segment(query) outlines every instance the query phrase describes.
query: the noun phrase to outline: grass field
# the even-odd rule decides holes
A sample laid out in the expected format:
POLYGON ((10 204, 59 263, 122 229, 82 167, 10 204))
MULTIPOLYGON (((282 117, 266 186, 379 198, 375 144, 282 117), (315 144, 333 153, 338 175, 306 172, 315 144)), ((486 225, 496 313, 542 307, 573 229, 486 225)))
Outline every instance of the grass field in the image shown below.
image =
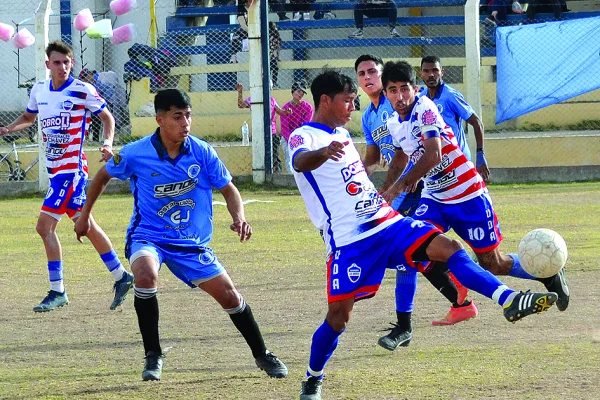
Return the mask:
MULTIPOLYGON (((161 382, 142 382, 143 352, 131 295, 119 311, 110 312, 112 279, 89 243, 77 243, 69 220, 59 224, 65 262, 65 283, 72 304, 51 313, 35 314, 32 309, 48 291, 46 262, 42 242, 34 231, 41 198, 0 201, 0 375, 0 399, 297 399, 306 366, 312 332, 323 320, 326 310, 324 246, 308 219, 301 198, 292 190, 265 191, 243 190, 243 198, 274 201, 248 204, 245 211, 256 232, 250 242, 242 245, 228 228, 230 221, 224 206, 215 206, 215 233, 212 246, 252 308, 265 336, 268 347, 287 363, 291 375, 283 380, 272 380, 256 368, 247 346, 227 316, 207 294, 189 289, 165 269, 160 274, 159 295, 163 349, 169 347, 161 382)), ((326 370, 323 399, 600 399, 600 316, 599 305, 600 183, 555 185, 491 186, 491 192, 505 238, 502 250, 514 253, 519 239, 532 228, 545 227, 561 232, 569 247, 568 275, 572 296, 569 309, 562 313, 555 309, 510 325, 497 305, 477 294, 473 295, 481 313, 477 319, 449 327, 432 327, 431 320, 446 313, 448 305, 421 276, 414 315, 415 336, 410 346, 391 353, 376 345, 377 338, 394 318, 394 275, 390 270, 377 297, 357 304, 350 324, 326 370)), ((94 212, 121 255, 132 203, 130 196, 103 196, 94 212)), ((543 289, 538 282, 502 278, 515 289, 543 289)))

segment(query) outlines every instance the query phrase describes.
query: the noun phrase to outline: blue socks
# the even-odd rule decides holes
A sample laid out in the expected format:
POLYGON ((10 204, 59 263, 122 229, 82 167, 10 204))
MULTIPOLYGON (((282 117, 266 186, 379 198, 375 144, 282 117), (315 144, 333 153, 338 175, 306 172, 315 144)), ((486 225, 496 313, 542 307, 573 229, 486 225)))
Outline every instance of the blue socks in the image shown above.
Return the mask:
POLYGON ((324 368, 337 346, 339 337, 344 331, 338 332, 334 331, 327 321, 325 321, 313 334, 309 362, 309 366, 306 374, 307 378, 314 377, 322 380, 324 373, 324 368))
POLYGON ((99 255, 109 271, 114 277, 115 281, 121 279, 125 270, 121 263, 117 254, 114 249, 109 252, 99 255))
POLYGON ((51 290, 61 293, 65 291, 64 287, 63 278, 63 269, 62 260, 55 261, 48 261, 47 267, 48 267, 50 286, 51 290))
POLYGON ((533 280, 537 280, 537 278, 536 278, 525 271, 521 266, 519 258, 517 254, 509 254, 509 255, 513 260, 513 266, 509 272, 509 276, 511 276, 519 278, 533 280))
POLYGON ((395 289, 396 311, 399 312, 412 312, 414 307, 414 302, 417 286, 417 270, 413 268, 407 268, 406 271, 402 271, 398 270, 396 273, 396 285, 395 289))
POLYGON ((502 306, 510 294, 515 292, 502 283, 497 277, 474 262, 471 259, 465 250, 461 249, 455 253, 448 259, 447 264, 451 272, 455 275, 456 279, 466 287, 479 293, 497 302, 502 306))

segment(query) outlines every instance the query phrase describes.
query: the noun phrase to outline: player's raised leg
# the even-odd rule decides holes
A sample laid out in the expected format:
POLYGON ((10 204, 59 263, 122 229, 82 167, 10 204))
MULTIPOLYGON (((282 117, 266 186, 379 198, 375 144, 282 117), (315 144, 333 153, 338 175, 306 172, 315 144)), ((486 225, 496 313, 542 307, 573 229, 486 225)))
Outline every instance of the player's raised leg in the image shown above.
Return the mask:
POLYGON ((115 293, 113 301, 109 308, 113 311, 124 302, 127 294, 133 285, 134 279, 133 274, 126 271, 119 258, 108 236, 96 222, 91 214, 90 217, 90 229, 87 236, 94 247, 99 254, 107 269, 112 274, 115 281, 113 288, 115 293))
MULTIPOLYGON (((518 293, 505 285, 491 273, 472 261, 460 243, 443 235, 438 235, 431 242, 427 248, 426 255, 430 260, 445 261, 450 269, 459 281, 468 288, 477 292, 495 301, 504 308, 504 317, 511 322, 515 322, 529 315, 545 311, 555 303, 558 297, 555 292, 540 293, 522 292, 518 293)), ((418 260, 422 255, 413 255, 413 259, 418 260)))

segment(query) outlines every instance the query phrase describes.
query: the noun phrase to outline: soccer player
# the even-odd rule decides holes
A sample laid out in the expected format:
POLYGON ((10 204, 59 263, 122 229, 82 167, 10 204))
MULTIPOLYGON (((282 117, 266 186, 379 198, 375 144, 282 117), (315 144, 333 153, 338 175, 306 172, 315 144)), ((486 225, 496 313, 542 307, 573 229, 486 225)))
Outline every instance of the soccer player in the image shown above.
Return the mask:
MULTIPOLYGON (((50 42, 46 50, 47 59, 46 66, 51 72, 51 79, 39 82, 33 86, 26 111, 8 126, 0 128, 0 135, 26 129, 34 124, 38 113, 41 123, 41 133, 45 148, 47 170, 50 180, 50 186, 42 206, 36 229, 43 241, 47 257, 50 285, 50 290, 42 302, 32 309, 36 312, 46 312, 69 304, 63 281, 63 266, 61 246, 56 230, 58 224, 64 214, 68 215, 74 222, 79 218, 81 209, 86 200, 86 188, 88 177, 87 157, 83 151, 83 143, 88 131, 92 112, 99 117, 103 124, 104 142, 99 150, 102 154, 102 161, 106 161, 113 156, 112 147, 114 132, 114 119, 103 100, 92 85, 73 78, 70 74, 74 62, 72 48, 61 41, 50 42)), ((124 269, 107 235, 90 215, 90 232, 88 237, 115 280, 114 288, 115 296, 109 309, 113 310, 123 303, 127 293, 133 284, 133 276, 124 269)))
POLYGON ((547 310, 556 300, 556 293, 517 293, 506 286, 493 275, 473 262, 458 241, 448 238, 431 224, 405 217, 393 210, 379 194, 367 176, 364 166, 348 132, 342 127, 351 120, 357 88, 351 78, 336 71, 329 70, 318 75, 312 83, 311 88, 315 106, 313 121, 295 130, 289 141, 295 179, 313 224, 323 231, 327 250, 327 279, 328 311, 325 320, 313 335, 306 381, 302 382, 300 400, 320 400, 325 366, 337 346, 339 336, 343 333, 349 320, 355 301, 374 296, 378 290, 387 267, 401 265, 415 268, 415 262, 445 261, 456 277, 468 287, 495 301, 503 307, 505 319, 515 321, 532 314, 547 310))
POLYGON ((426 86, 421 89, 420 94, 423 94, 430 98, 436 105, 444 121, 449 125, 453 132, 461 150, 468 160, 472 160, 470 150, 464 128, 465 121, 472 126, 476 141, 476 168, 485 182, 489 180, 489 170, 484 152, 484 127, 482 122, 473 109, 465 100, 462 94, 458 91, 445 83, 442 79, 444 72, 439 57, 435 56, 427 56, 422 58, 420 70, 421 77, 426 86))
POLYGON ((158 272, 163 263, 181 280, 191 287, 197 286, 212 296, 229 316, 250 347, 257 366, 271 377, 282 378, 287 376, 287 367, 271 352, 266 349, 263 339, 250 307, 236 289, 228 274, 208 245, 212 236, 212 187, 216 188, 223 194, 233 221, 230 227, 240 238, 241 243, 249 240, 253 230, 246 220, 241 196, 232 182, 232 177, 213 148, 206 142, 190 135, 191 123, 191 103, 187 94, 179 89, 167 89, 157 92, 154 102, 158 127, 155 133, 123 147, 95 176, 88 194, 88 200, 75 227, 78 238, 89 233, 92 207, 112 177, 130 180, 135 206, 127 232, 126 253, 135 277, 134 304, 143 341, 146 361, 142 376, 143 381, 161 379, 163 355, 159 339, 159 311, 157 297, 158 272))
POLYGON ((543 283, 548 290, 558 294, 557 307, 562 312, 568 307, 569 295, 564 269, 551 278, 536 278, 528 274, 521 266, 517 254, 505 255, 499 249, 502 235, 489 193, 481 176, 461 150, 452 129, 445 123, 434 103, 426 96, 417 97, 416 73, 407 62, 387 62, 384 67, 382 79, 386 96, 396 111, 388 121, 388 128, 398 150, 392 160, 384 186, 383 196, 387 201, 392 199, 422 178, 425 182, 420 204, 414 214, 416 219, 428 221, 445 232, 452 228, 474 251, 481 266, 496 275, 508 275, 519 278, 537 280, 543 283), (414 165, 407 174, 397 179, 410 159, 414 165))
MULTIPOLYGON (((395 148, 386 124, 387 120, 394 112, 394 108, 384 95, 381 77, 383 63, 382 58, 369 54, 359 56, 355 63, 355 69, 359 85, 371 101, 362 116, 362 127, 366 142, 366 153, 363 161, 366 171, 369 176, 376 170, 382 157, 386 164, 390 164, 395 152, 395 148)), ((417 286, 417 271, 412 268, 401 267, 396 273, 396 283, 395 292, 397 324, 394 324, 389 333, 378 340, 379 345, 391 351, 395 350, 399 346, 408 346, 413 336, 411 320, 417 286)), ((447 268, 441 263, 422 271, 425 277, 453 304, 445 319, 433 321, 433 325, 450 325, 478 316, 478 311, 475 303, 466 299, 467 289, 459 284, 458 289, 446 272, 447 268)), ((391 202, 391 207, 403 215, 411 216, 419 202, 422 186, 420 182, 414 191, 409 193, 403 192, 391 202)))

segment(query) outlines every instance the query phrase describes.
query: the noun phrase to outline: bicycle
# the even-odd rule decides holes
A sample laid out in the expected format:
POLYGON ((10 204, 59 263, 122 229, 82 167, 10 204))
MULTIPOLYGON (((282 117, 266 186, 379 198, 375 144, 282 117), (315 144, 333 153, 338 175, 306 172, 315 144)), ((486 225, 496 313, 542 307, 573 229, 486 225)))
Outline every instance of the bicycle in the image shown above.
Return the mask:
POLYGON ((39 161, 39 157, 37 156, 24 168, 21 167, 21 161, 19 160, 18 149, 33 148, 37 148, 38 144, 32 145, 26 145, 18 147, 12 141, 12 148, 10 152, 6 154, 0 154, 0 182, 9 181, 23 181, 26 179, 26 175, 39 161), (11 154, 14 154, 14 159, 12 162, 10 159, 11 154))

